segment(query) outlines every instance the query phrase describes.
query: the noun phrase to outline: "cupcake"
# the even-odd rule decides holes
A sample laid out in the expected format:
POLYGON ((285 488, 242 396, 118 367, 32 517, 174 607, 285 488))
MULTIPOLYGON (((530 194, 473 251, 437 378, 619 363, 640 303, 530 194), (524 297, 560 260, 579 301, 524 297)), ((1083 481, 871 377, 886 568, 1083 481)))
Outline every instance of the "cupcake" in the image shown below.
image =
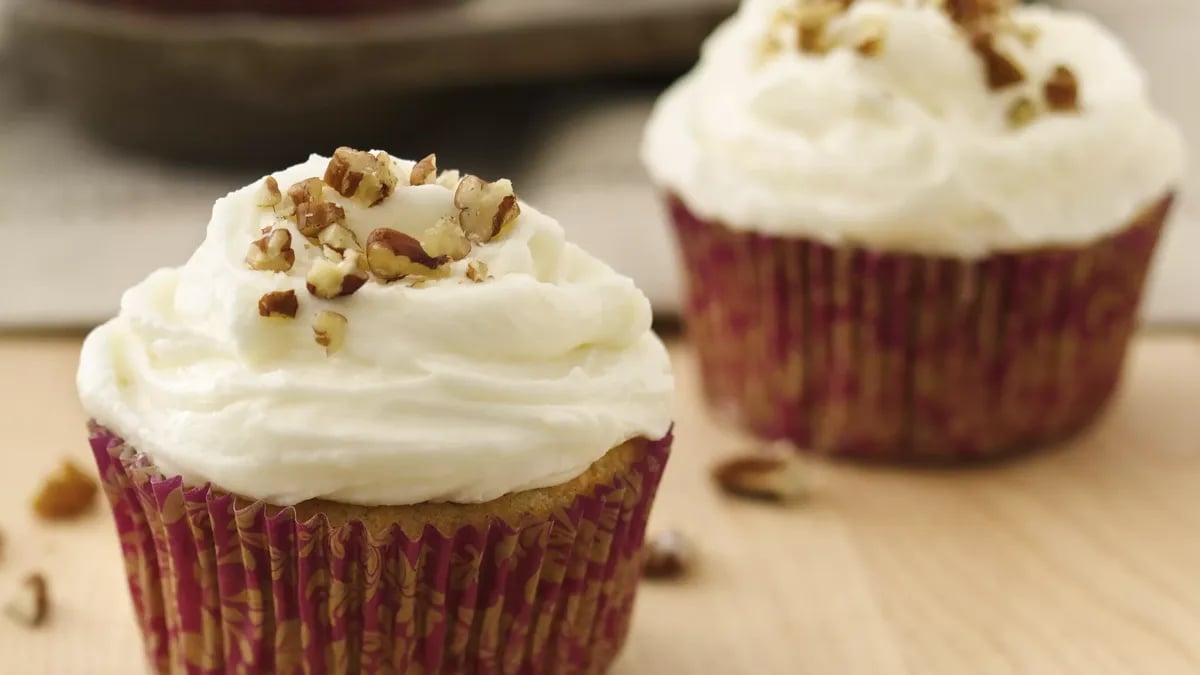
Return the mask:
POLYGON ((183 267, 157 270, 123 296, 119 315, 87 336, 77 382, 91 425, 91 442, 120 536, 132 596, 150 661, 162 673, 444 673, 483 672, 598 673, 606 669, 625 639, 638 580, 644 527, 669 450, 672 379, 666 349, 651 331, 649 302, 631 281, 567 241, 557 222, 516 199, 511 183, 437 171, 432 155, 416 163, 341 147, 330 160, 316 156, 218 200, 203 243, 183 267))
POLYGON ((754 433, 830 455, 903 460, 955 461, 997 456, 1067 436, 1095 418, 1116 387, 1151 259, 1183 167, 1182 142, 1175 128, 1151 107, 1142 73, 1110 32, 1084 15, 993 0, 747 1, 706 41, 698 66, 663 94, 653 111, 643 144, 643 159, 667 203, 686 273, 686 322, 701 363, 705 393, 712 404, 754 433))

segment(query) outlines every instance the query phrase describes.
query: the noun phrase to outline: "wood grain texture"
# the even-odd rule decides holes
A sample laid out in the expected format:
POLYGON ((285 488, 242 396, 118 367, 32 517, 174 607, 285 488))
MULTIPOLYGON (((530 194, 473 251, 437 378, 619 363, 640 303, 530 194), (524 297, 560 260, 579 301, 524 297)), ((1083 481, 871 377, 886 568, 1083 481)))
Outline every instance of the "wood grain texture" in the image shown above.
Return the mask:
MULTIPOLYGON (((810 462, 815 495, 809 503, 787 509, 725 499, 710 486, 706 469, 719 456, 751 447, 746 439, 715 423, 699 404, 693 360, 685 344, 672 346, 680 383, 676 448, 651 528, 679 527, 697 538, 702 553, 695 574, 685 582, 646 584, 640 598, 633 634, 614 674, 687 673, 856 675, 1200 673, 1200 434, 1200 340, 1188 336, 1141 337, 1131 357, 1125 385, 1106 418, 1083 437, 1060 448, 1004 464, 965 470, 918 470, 810 462)), ((143 667, 109 515, 102 508, 75 524, 47 526, 33 521, 27 505, 37 480, 65 455, 90 463, 73 383, 78 339, 0 338, 0 447, 5 463, 0 476, 0 594, 9 592, 28 569, 45 570, 53 587, 54 615, 48 626, 32 632, 0 619, 0 672, 25 674, 139 673, 143 667)))

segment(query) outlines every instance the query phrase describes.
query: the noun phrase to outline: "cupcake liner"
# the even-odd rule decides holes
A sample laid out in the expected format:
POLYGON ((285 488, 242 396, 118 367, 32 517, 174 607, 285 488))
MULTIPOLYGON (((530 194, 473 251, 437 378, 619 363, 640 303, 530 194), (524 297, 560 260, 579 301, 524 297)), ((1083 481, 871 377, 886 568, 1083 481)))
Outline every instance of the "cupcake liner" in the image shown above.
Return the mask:
POLYGON ((1093 420, 1113 392, 1136 319, 1145 277, 1173 196, 1167 194, 1122 231, 1081 248, 1050 248, 994 255, 976 260, 886 252, 737 230, 695 216, 674 194, 667 197, 686 273, 686 325, 699 357, 705 394, 711 403, 747 429, 766 438, 790 440, 800 448, 840 456, 902 460, 960 461, 1003 455, 1066 436, 1093 420))
POLYGON ((487 527, 461 527, 446 533, 429 524, 413 534, 397 523, 384 531, 356 519, 335 527, 323 513, 302 521, 293 507, 279 508, 238 498, 207 486, 185 487, 180 477, 162 478, 148 461, 112 432, 94 423, 90 427, 92 447, 117 526, 131 593, 150 663, 158 673, 420 673, 600 673, 607 669, 625 639, 639 578, 645 525, 672 439, 639 444, 633 463, 607 483, 594 485, 548 518, 516 523, 494 518, 487 527))

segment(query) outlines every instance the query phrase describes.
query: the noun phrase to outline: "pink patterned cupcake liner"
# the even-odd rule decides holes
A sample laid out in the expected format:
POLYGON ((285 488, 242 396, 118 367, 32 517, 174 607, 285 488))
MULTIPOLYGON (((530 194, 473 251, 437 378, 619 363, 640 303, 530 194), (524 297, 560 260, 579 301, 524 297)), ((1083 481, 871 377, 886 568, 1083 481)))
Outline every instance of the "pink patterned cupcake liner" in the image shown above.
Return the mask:
POLYGON ((1082 248, 1048 248, 1016 253, 1000 253, 976 260, 882 252, 851 246, 831 246, 812 239, 779 237, 732 229, 696 216, 673 194, 667 198, 686 273, 686 324, 699 356, 705 393, 710 403, 761 437, 790 440, 800 448, 839 456, 920 461, 958 461, 994 457, 1067 436, 1095 418, 1114 391, 1137 316, 1144 280, 1173 196, 1163 197, 1122 231, 1082 248))
POLYGON ((148 460, 110 431, 92 423, 91 443, 120 537, 130 589, 150 663, 156 672, 207 675, 221 673, 394 673, 398 674, 527 673, 564 674, 604 672, 618 652, 627 632, 638 582, 645 525, 672 439, 631 445, 633 461, 609 481, 591 486, 549 517, 512 522, 493 518, 487 527, 464 526, 447 533, 430 524, 418 529, 352 520, 336 527, 323 513, 301 520, 295 508, 280 508, 238 498, 207 486, 187 488, 180 477, 160 477, 148 460))

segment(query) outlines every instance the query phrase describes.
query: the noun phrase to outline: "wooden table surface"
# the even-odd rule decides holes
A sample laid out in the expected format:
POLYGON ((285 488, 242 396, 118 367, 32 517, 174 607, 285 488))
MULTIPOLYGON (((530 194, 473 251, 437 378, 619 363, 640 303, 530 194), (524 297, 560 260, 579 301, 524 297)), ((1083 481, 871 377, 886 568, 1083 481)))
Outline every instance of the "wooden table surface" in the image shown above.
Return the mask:
MULTIPOLYGON (((749 448, 747 440, 715 424, 698 403, 694 361, 686 345, 673 346, 680 384, 676 448, 651 528, 676 527, 695 535, 702 552, 694 575, 685 582, 645 584, 631 637, 614 675, 667 674, 841 675, 1016 674, 1195 674, 1200 667, 1200 339, 1179 335, 1142 336, 1132 353, 1124 388, 1106 418, 1087 435, 1063 447, 1011 463, 967 470, 916 470, 811 462, 813 496, 807 503, 786 509, 724 498, 711 487, 706 468, 718 457, 749 448)), ((102 507, 77 523, 50 526, 34 521, 27 505, 37 480, 65 454, 90 463, 73 383, 78 338, 0 338, 0 527, 5 539, 0 559, 0 594, 7 593, 32 568, 46 572, 52 588, 54 618, 38 631, 23 629, 0 617, 0 673, 57 675, 141 673, 143 666, 110 517, 102 507)))

